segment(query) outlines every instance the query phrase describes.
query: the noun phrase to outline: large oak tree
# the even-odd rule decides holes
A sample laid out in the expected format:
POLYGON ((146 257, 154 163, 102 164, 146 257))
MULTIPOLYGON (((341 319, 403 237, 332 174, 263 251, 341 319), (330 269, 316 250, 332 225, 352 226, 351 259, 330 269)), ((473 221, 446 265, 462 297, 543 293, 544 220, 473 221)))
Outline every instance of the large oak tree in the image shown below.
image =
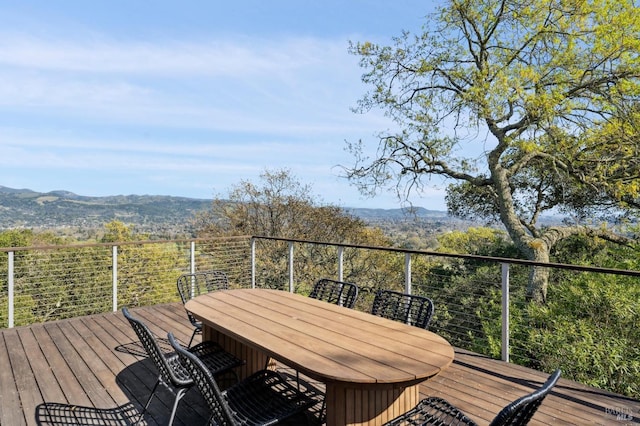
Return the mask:
MULTIPOLYGON (((393 185, 402 197, 428 183, 431 176, 438 175, 448 180, 447 205, 450 214, 470 218, 493 218, 501 221, 520 251, 530 260, 546 262, 555 243, 574 234, 590 234, 621 242, 626 240, 611 227, 599 224, 638 214, 640 186, 640 14, 634 0, 449 0, 427 18, 421 34, 402 33, 390 47, 362 41, 351 45, 350 52, 359 56, 364 80, 372 89, 360 100, 358 111, 380 108, 396 122, 397 128, 379 133, 375 158, 365 157, 365 142, 348 144, 356 160, 346 173, 365 192, 393 185), (562 213, 573 219, 562 226, 542 227, 538 218, 546 212, 562 213)), ((528 291, 532 300, 545 301, 548 276, 547 268, 532 268, 528 291)))

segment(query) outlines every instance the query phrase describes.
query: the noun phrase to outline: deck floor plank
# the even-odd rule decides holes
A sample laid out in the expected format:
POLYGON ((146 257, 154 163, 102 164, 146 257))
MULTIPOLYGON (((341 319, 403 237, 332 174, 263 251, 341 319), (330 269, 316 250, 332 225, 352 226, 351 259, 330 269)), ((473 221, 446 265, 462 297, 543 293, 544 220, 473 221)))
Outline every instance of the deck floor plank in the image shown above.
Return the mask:
MULTIPOLYGON (((11 367, 0 369, 0 425, 35 425, 39 407, 55 404, 67 409, 68 417, 80 415, 126 419, 119 424, 126 424, 140 412, 157 378, 157 372, 149 360, 144 357, 134 332, 120 312, 115 312, 31 326, 0 330, 0 365, 11 367)), ((455 362, 445 371, 421 385, 421 396, 435 395, 443 397, 460 408, 480 424, 487 424, 503 406, 536 388, 547 378, 548 374, 495 360, 463 350, 457 350, 455 362)), ((640 401, 592 388, 562 378, 533 418, 531 425, 586 424, 640 424, 640 401)), ((132 313, 146 322, 157 337, 166 338, 166 331, 172 331, 181 342, 188 342, 193 330, 181 303, 131 309, 132 313)), ((207 423, 208 411, 197 391, 190 391, 180 403, 176 425, 198 425, 207 423)), ((165 424, 174 396, 163 390, 152 404, 143 424, 165 424)), ((66 424, 43 421, 41 417, 39 424, 66 424)))
POLYGON ((65 393, 69 395, 68 399, 71 404, 74 401, 83 393, 88 397, 90 402, 88 405, 99 407, 107 407, 112 405, 114 401, 110 398, 87 362, 91 361, 90 356, 82 356, 88 351, 85 345, 77 341, 73 335, 71 324, 72 320, 61 323, 57 322, 45 324, 45 327, 51 336, 61 354, 67 362, 70 369, 82 385, 81 388, 64 389, 65 393))
POLYGON ((24 353, 28 355, 27 359, 30 364, 34 378, 37 382, 43 400, 51 400, 61 394, 62 390, 52 369, 48 368, 48 356, 42 352, 42 349, 38 341, 31 328, 23 328, 18 330, 18 336, 23 346, 24 353))
POLYGON ((8 352, 8 345, 4 332, 0 337, 0 366, 3 366, 0 369, 0 425, 18 425, 25 422, 24 412, 20 400, 20 396, 14 376, 14 372, 8 352))
MULTIPOLYGON (((20 396, 20 403, 24 410, 24 415, 28 417, 30 411, 38 405, 43 402, 41 392, 29 363, 29 358, 25 356, 25 352, 17 332, 5 336, 9 357, 17 390, 20 396)), ((41 365, 35 365, 36 372, 44 366, 41 365)))
POLYGON ((61 389, 61 393, 58 399, 51 402, 64 403, 72 403, 80 405, 88 405, 92 403, 83 389, 83 383, 79 381, 73 370, 69 366, 63 355, 59 350, 45 326, 41 324, 31 326, 35 339, 37 340, 42 352, 46 355, 48 367, 55 376, 55 378, 61 389), (77 390, 76 400, 71 401, 66 398, 67 390, 77 390))
POLYGON ((150 392, 155 380, 154 376, 155 372, 145 368, 140 375, 121 375, 120 373, 128 367, 136 362, 140 361, 140 358, 123 350, 113 350, 129 340, 129 336, 123 335, 118 335, 113 328, 110 333, 104 327, 104 323, 111 324, 106 321, 97 321, 94 317, 89 320, 84 322, 89 332, 93 333, 97 340, 101 342, 105 347, 112 349, 112 356, 106 358, 105 362, 109 363, 115 379, 121 385, 123 385, 123 392, 129 395, 144 395, 150 392))
POLYGON ((68 322, 70 326, 61 330, 74 348, 83 362, 89 372, 94 376, 91 381, 95 383, 96 397, 101 398, 100 406, 112 406, 113 403, 119 404, 128 402, 126 397, 115 381, 116 374, 106 365, 104 360, 112 357, 112 349, 105 346, 91 338, 92 336, 83 329, 81 321, 77 319, 68 322))

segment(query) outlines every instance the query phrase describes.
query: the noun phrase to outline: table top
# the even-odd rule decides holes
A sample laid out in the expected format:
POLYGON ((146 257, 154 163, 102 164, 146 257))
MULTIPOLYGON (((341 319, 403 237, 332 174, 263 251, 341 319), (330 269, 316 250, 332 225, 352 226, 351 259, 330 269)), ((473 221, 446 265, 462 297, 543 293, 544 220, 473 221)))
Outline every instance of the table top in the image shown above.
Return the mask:
POLYGON ((186 303, 185 308, 206 325, 248 346, 253 347, 311 377, 324 382, 342 382, 368 384, 414 384, 433 376, 449 366, 454 356, 453 348, 445 339, 430 331, 289 292, 265 289, 235 289, 218 291, 198 296, 186 303))

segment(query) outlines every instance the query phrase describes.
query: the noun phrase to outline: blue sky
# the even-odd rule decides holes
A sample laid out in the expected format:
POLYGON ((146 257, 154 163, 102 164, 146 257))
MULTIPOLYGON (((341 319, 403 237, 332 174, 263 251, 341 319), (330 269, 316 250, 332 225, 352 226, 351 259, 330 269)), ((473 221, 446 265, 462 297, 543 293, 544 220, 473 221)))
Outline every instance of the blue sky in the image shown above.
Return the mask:
MULTIPOLYGON (((62 189, 85 195, 149 194, 182 196, 209 199, 217 195, 225 196, 230 188, 242 180, 257 181, 262 171, 288 168, 303 184, 310 184, 319 201, 346 207, 398 208, 400 204, 394 194, 384 192, 374 198, 365 198, 344 178, 338 165, 352 166, 353 158, 345 151, 346 141, 368 140, 373 150, 377 146, 374 135, 392 124, 378 112, 359 115, 350 111, 367 89, 359 79, 363 71, 347 50, 349 41, 372 41, 386 43, 403 30, 419 31, 434 2, 411 0, 236 1, 232 2, 202 1, 23 1, 9 0, 0 4, 0 185, 46 192, 62 189)), ((427 188, 423 194, 412 197, 413 204, 431 209, 445 210, 442 190, 427 188)))

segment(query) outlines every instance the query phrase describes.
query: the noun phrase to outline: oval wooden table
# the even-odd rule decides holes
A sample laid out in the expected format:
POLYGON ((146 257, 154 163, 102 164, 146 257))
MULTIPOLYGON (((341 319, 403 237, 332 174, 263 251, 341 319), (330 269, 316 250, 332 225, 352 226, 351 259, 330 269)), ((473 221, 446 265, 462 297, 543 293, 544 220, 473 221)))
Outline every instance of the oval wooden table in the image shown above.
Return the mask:
POLYGON ((264 289, 235 289, 218 291, 199 296, 187 302, 185 306, 194 316, 203 322, 203 339, 216 340, 225 349, 248 361, 239 374, 244 377, 259 369, 264 369, 271 357, 326 385, 326 425, 381 424, 410 409, 420 401, 419 384, 448 367, 454 358, 453 348, 446 340, 434 333, 398 322, 288 292, 264 289))

